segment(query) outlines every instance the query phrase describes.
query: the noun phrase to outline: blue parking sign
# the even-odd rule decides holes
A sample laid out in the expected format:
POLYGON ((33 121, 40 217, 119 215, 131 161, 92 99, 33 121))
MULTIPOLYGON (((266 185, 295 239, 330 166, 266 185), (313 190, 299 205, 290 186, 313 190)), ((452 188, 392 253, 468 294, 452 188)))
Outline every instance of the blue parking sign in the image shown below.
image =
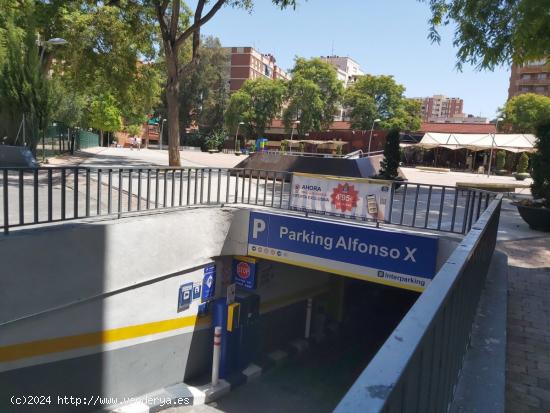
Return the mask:
POLYGON ((177 311, 180 312, 188 309, 192 300, 193 288, 193 283, 187 283, 180 286, 178 296, 178 307, 177 311))
POLYGON ((201 285, 199 284, 193 286, 193 300, 200 298, 201 294, 201 285))
POLYGON ((214 298, 215 293, 216 275, 216 268, 215 264, 210 264, 204 268, 204 273, 202 285, 202 289, 201 302, 205 302, 209 301, 214 298))

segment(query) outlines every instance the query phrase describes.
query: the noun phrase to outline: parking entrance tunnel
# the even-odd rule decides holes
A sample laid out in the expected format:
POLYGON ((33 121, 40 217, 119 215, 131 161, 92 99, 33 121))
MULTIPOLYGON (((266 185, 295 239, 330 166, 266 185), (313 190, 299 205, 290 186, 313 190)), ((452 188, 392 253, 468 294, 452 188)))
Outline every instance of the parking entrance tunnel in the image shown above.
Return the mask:
MULTIPOLYGON (((264 369, 278 363, 280 357, 287 356, 289 361, 275 372, 268 372, 262 381, 272 392, 257 391, 262 403, 271 405, 274 411, 294 411, 281 400, 301 394, 299 412, 309 402, 313 411, 332 410, 430 282, 438 266, 438 251, 445 256, 445 248, 440 248, 440 240, 432 236, 396 231, 383 230, 364 225, 348 225, 338 221, 315 220, 294 215, 279 215, 251 212, 248 220, 247 255, 231 257, 230 283, 222 287, 228 293, 214 302, 212 326, 222 326, 222 342, 220 376, 230 381, 247 380, 247 367, 252 364, 264 369), (267 402, 272 394, 278 396, 267 402)), ((229 410, 239 395, 238 391, 218 402, 223 410, 224 403, 229 410)))
POLYGON ((225 296, 213 302, 213 326, 222 326, 222 353, 220 369, 220 376, 233 384, 247 379, 247 368, 251 365, 262 368, 261 385, 251 381, 241 390, 248 394, 246 402, 237 400, 242 396, 239 390, 226 396, 217 402, 220 409, 243 408, 243 403, 259 403, 256 407, 264 410, 268 404, 273 411, 331 411, 375 354, 418 297, 420 293, 395 288, 316 270, 268 260, 237 256, 233 258, 233 279, 237 281, 234 303, 228 304, 225 296), (289 406, 286 400, 298 397, 300 403, 289 406), (249 281, 249 288, 241 285, 241 279, 249 281), (245 390, 250 386, 259 386, 258 390, 245 390), (278 357, 285 357, 284 363, 278 357))
MULTIPOLYGON (((276 404, 299 396, 299 403, 316 403, 314 411, 328 411, 333 408, 427 285, 456 243, 429 235, 333 220, 308 218, 298 214, 277 214, 234 208, 203 209, 84 225, 65 226, 14 236, 0 251, 0 257, 12 271, 7 277, 10 293, 0 300, 0 387, 16 395, 35 394, 86 396, 91 393, 107 400, 137 397, 175 384, 204 385, 210 382, 214 327, 222 327, 222 351, 219 376, 233 383, 250 378, 250 365, 260 366, 262 379, 246 384, 218 401, 219 405, 233 402, 243 389, 263 385, 273 391, 256 390, 261 404, 247 411, 263 411, 270 402, 276 411, 292 411, 291 406, 276 404), (36 250, 34 261, 16 259, 19 251, 36 250), (74 262, 61 259, 59 251, 66 257, 79 257, 74 262), (269 370, 280 362, 283 353, 289 361, 269 370)), ((51 405, 41 411, 74 412, 74 406, 51 405)), ((25 411, 24 407, 1 404, 0 412, 25 411)))

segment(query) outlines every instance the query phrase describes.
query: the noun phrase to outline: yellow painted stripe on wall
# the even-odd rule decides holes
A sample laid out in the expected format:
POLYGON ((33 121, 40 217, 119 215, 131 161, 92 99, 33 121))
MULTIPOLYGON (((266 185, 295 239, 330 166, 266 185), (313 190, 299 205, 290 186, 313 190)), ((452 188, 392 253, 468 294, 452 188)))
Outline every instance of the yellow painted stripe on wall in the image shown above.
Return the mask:
POLYGON ((372 276, 358 274, 344 270, 336 269, 323 266, 311 263, 305 263, 301 262, 261 253, 249 251, 249 255, 273 261, 276 261, 301 267, 313 269, 357 279, 395 287, 418 292, 422 292, 425 288, 421 286, 409 285, 399 283, 372 276))
POLYGON ((199 318, 195 315, 193 316, 183 317, 118 328, 84 334, 54 338, 0 347, 0 362, 12 361, 30 357, 72 350, 81 348, 130 339, 166 332, 187 327, 203 325, 209 325, 211 321, 210 317, 199 318))
MULTIPOLYGON (((210 326, 212 321, 210 316, 198 318, 197 315, 159 321, 78 335, 67 336, 16 344, 0 347, 0 362, 7 362, 32 357, 62 352, 114 342, 152 335, 187 327, 210 326)), ((294 294, 260 304, 261 312, 264 313, 281 306, 295 302, 306 297, 317 295, 326 292, 326 288, 302 290, 294 294)))

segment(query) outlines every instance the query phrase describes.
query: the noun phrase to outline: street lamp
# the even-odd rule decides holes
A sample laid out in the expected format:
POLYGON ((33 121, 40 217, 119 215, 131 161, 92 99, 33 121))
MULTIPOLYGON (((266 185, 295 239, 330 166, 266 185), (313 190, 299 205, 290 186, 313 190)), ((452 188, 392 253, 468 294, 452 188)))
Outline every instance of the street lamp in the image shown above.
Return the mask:
POLYGON ((166 122, 166 119, 162 119, 160 132, 159 141, 159 150, 162 150, 162 146, 163 132, 164 123, 166 122))
POLYGON ((367 156, 370 156, 371 144, 372 137, 373 131, 373 130, 375 123, 382 121, 378 118, 373 120, 370 132, 368 148, 368 151, 367 156))
POLYGON ((491 168, 493 153, 493 149, 495 142, 495 136, 498 131, 498 125, 500 121, 503 121, 503 118, 497 118, 495 126, 495 130, 493 134, 492 133, 492 138, 490 154, 489 162, 488 166, 487 177, 489 177, 491 168))
POLYGON ((235 152, 237 152, 237 148, 238 136, 240 126, 246 124, 243 122, 239 122, 236 133, 235 138, 234 148, 235 152))
POLYGON ((297 120, 293 122, 292 131, 291 129, 290 146, 290 152, 292 152, 292 147, 293 135, 295 127, 297 128, 297 124, 298 126, 301 122, 298 120, 297 120))
POLYGON ((55 46, 64 45, 68 43, 68 41, 62 38, 52 38, 46 41, 40 42, 40 46, 42 46, 42 49, 40 57, 40 62, 42 65, 44 53, 48 45, 55 46))

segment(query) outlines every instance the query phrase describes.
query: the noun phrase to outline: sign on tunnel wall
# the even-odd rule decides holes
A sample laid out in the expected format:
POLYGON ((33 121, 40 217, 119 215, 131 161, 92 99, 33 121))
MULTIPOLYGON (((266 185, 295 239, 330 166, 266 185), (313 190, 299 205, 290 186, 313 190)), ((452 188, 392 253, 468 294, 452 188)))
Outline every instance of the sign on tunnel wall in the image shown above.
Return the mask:
POLYGON ((435 275, 438 244, 438 239, 433 237, 351 225, 345 223, 321 221, 299 217, 250 212, 248 243, 248 255, 338 274, 415 291, 423 291, 435 275))

